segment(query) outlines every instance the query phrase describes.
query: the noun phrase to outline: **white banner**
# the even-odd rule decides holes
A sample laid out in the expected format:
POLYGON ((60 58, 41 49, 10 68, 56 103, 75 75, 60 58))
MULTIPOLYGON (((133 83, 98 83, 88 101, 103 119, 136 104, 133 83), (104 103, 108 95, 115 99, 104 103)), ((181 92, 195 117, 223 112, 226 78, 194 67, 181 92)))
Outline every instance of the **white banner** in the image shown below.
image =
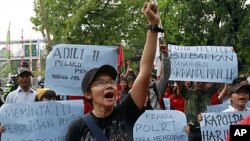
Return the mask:
POLYGON ((81 96, 83 95, 81 85, 82 80, 86 72, 91 69, 96 67, 100 67, 101 65, 108 64, 112 66, 116 69, 117 67, 117 47, 104 46, 86 45, 81 45, 59 44, 61 45, 53 46, 52 50, 47 57, 46 64, 45 83, 45 87, 54 90, 57 94, 62 95, 70 95, 81 96))
POLYGON ((64 141, 70 123, 77 118, 83 115, 83 100, 73 100, 71 101, 52 101, 38 102, 34 102, 15 104, 4 104, 0 109, 0 117, 1 125, 4 125, 5 131, 1 135, 1 141, 64 141))
POLYGON ((189 81, 210 82, 214 82, 231 83, 238 75, 238 69, 237 56, 235 52, 233 51, 233 47, 217 46, 183 46, 169 45, 171 64, 171 71, 170 80, 189 81))
POLYGON ((250 114, 249 110, 244 112, 230 112, 206 113, 202 113, 203 119, 200 123, 201 127, 201 129, 202 141, 226 141, 227 136, 229 132, 229 129, 230 125, 234 125, 245 117, 250 114))
POLYGON ((184 113, 176 110, 146 110, 137 120, 134 126, 133 131, 133 137, 134 141, 187 141, 188 137, 187 133, 184 132, 184 128, 187 124, 186 121, 186 117, 184 113))

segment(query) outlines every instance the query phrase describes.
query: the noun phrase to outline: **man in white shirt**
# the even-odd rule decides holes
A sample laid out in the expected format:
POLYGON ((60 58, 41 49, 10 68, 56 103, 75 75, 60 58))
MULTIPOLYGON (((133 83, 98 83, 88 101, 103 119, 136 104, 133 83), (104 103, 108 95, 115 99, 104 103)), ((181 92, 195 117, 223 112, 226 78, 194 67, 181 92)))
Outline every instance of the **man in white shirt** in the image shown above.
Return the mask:
POLYGON ((18 88, 15 90, 9 93, 7 97, 5 102, 6 104, 11 103, 18 103, 27 102, 31 102, 35 101, 36 93, 36 91, 35 90, 31 88, 31 77, 33 77, 33 75, 31 71, 29 69, 25 68, 21 68, 19 71, 19 73, 17 75, 17 80, 19 84, 18 88))

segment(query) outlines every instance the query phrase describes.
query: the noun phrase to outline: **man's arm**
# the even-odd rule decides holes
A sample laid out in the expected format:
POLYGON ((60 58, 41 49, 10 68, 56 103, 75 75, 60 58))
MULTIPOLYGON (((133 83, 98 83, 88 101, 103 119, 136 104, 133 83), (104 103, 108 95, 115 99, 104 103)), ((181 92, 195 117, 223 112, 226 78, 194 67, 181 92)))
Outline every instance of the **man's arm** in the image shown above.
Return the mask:
POLYGON ((163 46, 165 47, 161 47, 161 49, 160 49, 162 53, 162 72, 160 78, 156 83, 157 93, 158 91, 158 96, 164 95, 167 87, 168 85, 170 74, 171 65, 170 60, 168 57, 168 51, 167 46, 163 46))
MULTIPOLYGON (((131 90, 131 96, 133 100, 139 109, 143 109, 146 98, 148 95, 148 91, 150 79, 151 72, 153 67, 153 63, 156 51, 157 41, 157 32, 152 31, 148 29, 147 34, 146 41, 144 49, 142 55, 140 65, 140 71, 135 81, 131 90)), ((158 25, 160 19, 159 18, 159 13, 158 13, 156 5, 152 3, 146 2, 145 2, 142 10, 150 25, 158 25)))

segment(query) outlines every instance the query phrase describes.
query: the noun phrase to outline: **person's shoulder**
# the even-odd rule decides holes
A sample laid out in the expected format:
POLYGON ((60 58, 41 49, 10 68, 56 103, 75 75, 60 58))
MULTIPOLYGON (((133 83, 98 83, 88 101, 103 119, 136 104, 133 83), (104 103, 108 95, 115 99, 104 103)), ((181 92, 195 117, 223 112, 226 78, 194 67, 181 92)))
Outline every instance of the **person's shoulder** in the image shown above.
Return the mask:
POLYGON ((69 125, 66 137, 66 140, 64 141, 71 141, 72 139, 75 140, 81 140, 79 139, 83 136, 83 132, 88 129, 84 127, 84 125, 86 126, 83 121, 82 116, 80 117, 74 118, 69 125))
POLYGON ((246 109, 248 109, 245 111, 250 111, 250 109, 247 105, 246 109))
POLYGON ((231 112, 230 109, 226 108, 228 109, 226 109, 221 112, 231 112))
POLYGON ((83 118, 84 114, 83 116, 75 118, 71 123, 71 126, 84 126, 85 124, 83 118))
POLYGON ((86 116, 84 115, 79 117, 78 117, 73 120, 76 122, 83 122, 83 116, 86 116))
POLYGON ((30 91, 35 94, 38 92, 34 89, 32 88, 31 88, 30 87, 30 91))
POLYGON ((21 89, 21 87, 19 86, 12 92, 17 91, 18 93, 21 89))
POLYGON ((235 112, 237 110, 230 105, 227 106, 229 107, 221 112, 235 112))
POLYGON ((18 87, 18 88, 8 93, 10 94, 7 95, 11 95, 16 94, 20 91, 20 87, 18 87))

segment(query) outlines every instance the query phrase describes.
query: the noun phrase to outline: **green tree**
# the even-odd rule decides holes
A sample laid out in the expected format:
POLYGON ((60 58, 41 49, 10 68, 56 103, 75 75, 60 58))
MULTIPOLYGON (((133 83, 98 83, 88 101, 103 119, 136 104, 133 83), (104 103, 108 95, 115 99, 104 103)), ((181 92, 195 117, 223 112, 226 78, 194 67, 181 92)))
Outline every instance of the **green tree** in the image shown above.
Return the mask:
POLYGON ((52 45, 65 43, 66 44, 81 44, 104 45, 112 45, 114 46, 122 42, 126 43, 124 51, 127 59, 133 56, 138 56, 138 52, 137 50, 141 51, 144 46, 145 38, 145 26, 146 22, 141 11, 142 3, 144 3, 144 0, 129 1, 125 0, 81 0, 83 1, 73 0, 70 1, 66 0, 62 0, 58 1, 52 0, 44 0, 44 11, 46 18, 42 17, 41 4, 40 6, 39 0, 34 0, 34 8, 36 16, 32 17, 31 20, 35 26, 35 29, 43 34, 43 35, 46 40, 45 31, 45 27, 44 20, 47 20, 47 22, 52 40, 52 45))
POLYGON ((7 62, 1 66, 1 70, 0 73, 1 77, 8 77, 8 74, 12 72, 11 66, 10 62, 7 62))
MULTIPOLYGON (((63 43, 72 44, 84 44, 107 45, 116 45, 124 41, 126 44, 125 54, 127 59, 138 55, 141 49, 143 48, 145 39, 145 26, 146 22, 141 12, 141 7, 145 0, 127 1, 129 0, 84 0, 80 1, 76 0, 62 0, 58 1, 54 0, 44 0, 44 9, 46 18, 42 18, 41 6, 40 8, 39 0, 34 0, 34 9, 36 13, 36 16, 31 18, 36 30, 40 31, 44 34, 45 29, 44 20, 46 19, 52 39, 53 44, 63 43)), ((250 64, 250 54, 249 56, 250 44, 250 10, 249 5, 245 5, 246 0, 203 0, 199 1, 195 0, 157 0, 160 12, 162 25, 165 30, 165 36, 170 44, 185 45, 208 45, 233 46, 241 58, 243 64, 250 64)))
MULTIPOLYGON (((108 45, 115 45, 123 41, 127 43, 142 44, 144 41, 143 37, 139 36, 142 31, 143 27, 143 22, 140 9, 141 7, 142 0, 135 1, 119 0, 81 0, 83 1, 73 0, 70 1, 66 0, 62 0, 58 1, 52 0, 44 0, 44 6, 45 12, 48 20, 47 22, 49 26, 51 37, 53 37, 53 44, 63 43, 74 44, 85 44, 108 45), (137 40, 134 40, 136 36, 137 40)), ((44 31, 45 27, 42 20, 43 20, 39 3, 39 0, 34 1, 36 16, 32 17, 31 21, 35 24, 37 30, 44 31)))
POLYGON ((181 45, 208 45, 229 46, 233 46, 240 57, 243 63, 248 64, 250 63, 249 46, 250 37, 249 26, 250 20, 249 5, 245 5, 246 0, 204 0, 200 1, 194 0, 160 0, 159 5, 161 12, 161 16, 163 27, 165 27, 167 37, 169 42, 174 44, 181 45))

